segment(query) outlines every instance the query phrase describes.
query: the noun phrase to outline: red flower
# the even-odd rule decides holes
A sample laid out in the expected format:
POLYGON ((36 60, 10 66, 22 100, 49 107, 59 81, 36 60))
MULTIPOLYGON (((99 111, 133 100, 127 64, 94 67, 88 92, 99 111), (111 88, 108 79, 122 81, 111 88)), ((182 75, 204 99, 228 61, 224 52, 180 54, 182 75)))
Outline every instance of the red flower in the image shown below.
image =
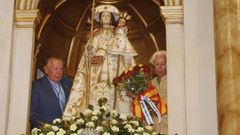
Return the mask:
POLYGON ((146 65, 144 65, 143 68, 144 74, 148 76, 151 75, 152 71, 151 67, 146 65))

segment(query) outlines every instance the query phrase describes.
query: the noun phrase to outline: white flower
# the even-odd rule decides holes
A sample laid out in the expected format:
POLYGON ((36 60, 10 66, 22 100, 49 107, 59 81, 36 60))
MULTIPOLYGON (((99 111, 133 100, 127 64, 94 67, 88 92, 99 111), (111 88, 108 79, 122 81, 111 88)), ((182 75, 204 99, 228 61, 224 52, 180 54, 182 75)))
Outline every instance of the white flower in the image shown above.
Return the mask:
POLYGON ((118 115, 117 111, 115 110, 111 110, 110 114, 111 114, 112 117, 117 117, 118 115))
POLYGON ((37 135, 37 133, 41 131, 41 130, 37 128, 33 128, 31 132, 32 135, 37 135))
POLYGON ((51 126, 51 127, 54 131, 58 131, 60 129, 56 126, 51 126))
POLYGON ((145 128, 150 131, 154 130, 153 129, 153 127, 151 126, 146 126, 145 128))
POLYGON ((72 133, 69 135, 77 135, 77 133, 72 133))
POLYGON ((137 121, 131 120, 133 121, 128 122, 130 123, 136 125, 134 126, 139 126, 139 122, 137 121))
POLYGON ((141 134, 135 133, 133 134, 135 135, 139 135, 141 134))
POLYGON ((93 121, 95 121, 99 118, 96 116, 92 116, 91 119, 93 121))
POLYGON ((103 127, 101 126, 97 126, 96 131, 100 132, 103 131, 103 127))
POLYGON ((112 126, 111 128, 113 132, 119 132, 119 128, 115 126, 112 126))
POLYGON ((77 132, 77 134, 81 134, 83 130, 84 129, 79 129, 77 132))
POLYGON ((61 129, 60 127, 59 132, 62 132, 64 135, 66 132, 62 127, 61 129))
POLYGON ((91 115, 92 114, 92 110, 88 109, 87 108, 84 112, 85 115, 91 115))
POLYGON ((100 110, 98 109, 94 110, 92 113, 93 115, 97 115, 101 114, 100 110))
POLYGON ((158 133, 157 132, 153 132, 152 135, 158 135, 158 133))
POLYGON ((65 133, 66 132, 58 131, 56 135, 64 135, 65 133))
POLYGON ((61 119, 59 118, 57 118, 53 120, 53 124, 60 123, 61 123, 61 119))
POLYGON ((126 128, 131 128, 133 127, 129 124, 127 124, 123 127, 126 128))
POLYGON ((56 134, 52 131, 51 131, 46 134, 48 135, 54 135, 56 134))
POLYGON ((94 122, 87 122, 86 125, 88 127, 95 127, 94 122))
POLYGON ((127 120, 127 115, 122 114, 121 113, 119 118, 123 120, 127 120))
POLYGON ((128 130, 128 132, 133 133, 136 131, 131 127, 129 127, 128 130))
POLYGON ((85 121, 81 118, 79 119, 77 119, 76 124, 78 124, 79 125, 84 123, 85 121))
POLYGON ((124 121, 122 122, 124 125, 128 123, 128 121, 124 121))
POLYGON ((38 134, 41 135, 45 135, 42 133, 38 134))
POLYGON ((148 133, 144 132, 143 135, 151 135, 148 133))
POLYGON ((70 129, 72 131, 76 131, 77 127, 77 125, 75 124, 71 124, 70 129))
POLYGON ((113 125, 117 124, 117 120, 113 119, 111 120, 111 124, 113 124, 113 125))
POLYGON ((106 132, 104 132, 103 135, 110 135, 110 133, 106 132))
POLYGON ((105 111, 107 110, 106 105, 105 107, 104 105, 99 108, 102 109, 105 111))
POLYGON ((144 128, 140 127, 138 127, 136 131, 141 133, 142 132, 144 131, 144 128))
POLYGON ((135 131, 130 124, 127 124, 123 127, 129 130, 127 131, 131 133, 135 132, 135 131))

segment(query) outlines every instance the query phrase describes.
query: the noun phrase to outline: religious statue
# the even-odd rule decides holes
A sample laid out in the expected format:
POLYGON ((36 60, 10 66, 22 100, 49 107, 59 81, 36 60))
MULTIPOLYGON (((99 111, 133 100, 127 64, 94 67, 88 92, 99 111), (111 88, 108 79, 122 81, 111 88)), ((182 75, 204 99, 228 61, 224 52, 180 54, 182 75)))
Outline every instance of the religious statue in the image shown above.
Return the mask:
POLYGON ((126 110, 130 111, 130 103, 128 99, 122 98, 121 94, 116 91, 113 84, 112 85, 112 80, 122 72, 135 65, 135 61, 134 58, 137 54, 128 40, 126 34, 120 35, 121 33, 116 32, 112 22, 119 19, 120 12, 117 8, 111 5, 100 5, 93 10, 94 12, 93 16, 94 20, 100 23, 100 28, 96 29, 91 37, 88 41, 86 45, 85 51, 80 61, 74 81, 70 96, 63 115, 65 117, 77 117, 81 112, 87 108, 89 104, 96 105, 99 98, 106 97, 108 101, 105 105, 110 109, 115 109, 120 112, 127 113, 126 110))

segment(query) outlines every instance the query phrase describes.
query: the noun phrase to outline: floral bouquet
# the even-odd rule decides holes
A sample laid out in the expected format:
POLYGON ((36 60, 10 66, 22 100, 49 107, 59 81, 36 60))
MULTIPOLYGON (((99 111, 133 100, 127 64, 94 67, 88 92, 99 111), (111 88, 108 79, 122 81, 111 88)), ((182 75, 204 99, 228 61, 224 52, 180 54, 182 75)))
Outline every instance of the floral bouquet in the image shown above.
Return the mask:
POLYGON ((131 97, 135 97, 140 93, 141 93, 148 88, 150 84, 149 82, 152 78, 152 69, 151 67, 147 65, 146 65, 141 64, 137 65, 128 69, 128 70, 124 72, 119 76, 113 79, 113 84, 121 89, 127 90, 128 94, 129 92, 131 93, 131 97))
POLYGON ((58 118, 53 121, 53 124, 48 126, 49 127, 44 127, 40 129, 38 128, 34 128, 31 132, 32 135, 134 135, 158 135, 158 133, 154 132, 152 126, 144 126, 144 125, 140 119, 117 113, 116 109, 111 111, 106 108, 105 104, 107 101, 106 97, 101 99, 99 101, 99 106, 94 107, 90 105, 88 109, 86 109, 82 114, 81 112, 80 117, 71 119, 62 119, 58 118))
POLYGON ((154 86, 151 85, 150 80, 151 80, 153 76, 151 67, 147 65, 139 64, 122 73, 121 75, 115 78, 114 78, 113 82, 117 89, 120 90, 126 90, 126 92, 131 94, 127 94, 135 100, 132 103, 132 111, 133 115, 142 119, 146 118, 145 119, 149 125, 153 124, 152 116, 151 116, 150 112, 153 112, 158 116, 159 124, 161 120, 161 115, 165 114, 167 111, 166 105, 161 99, 157 91, 154 86))

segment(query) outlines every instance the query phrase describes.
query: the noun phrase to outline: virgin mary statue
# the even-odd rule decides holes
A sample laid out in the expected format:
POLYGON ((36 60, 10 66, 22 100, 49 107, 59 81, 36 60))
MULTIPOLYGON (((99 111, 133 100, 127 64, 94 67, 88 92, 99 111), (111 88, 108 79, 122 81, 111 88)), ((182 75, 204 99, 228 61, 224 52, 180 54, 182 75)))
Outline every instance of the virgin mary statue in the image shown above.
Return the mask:
POLYGON ((70 96, 64 112, 63 117, 76 117, 91 104, 95 106, 97 103, 98 99, 104 97, 108 99, 106 106, 110 109, 115 109, 121 113, 130 114, 130 102, 127 97, 120 93, 115 91, 114 87, 112 83, 113 78, 120 74, 122 72, 135 65, 135 61, 134 58, 137 54, 128 40, 120 40, 115 38, 115 32, 113 24, 119 17, 119 10, 115 7, 111 5, 101 5, 95 8, 94 15, 94 20, 100 23, 101 27, 95 30, 92 37, 88 41, 85 48, 85 51, 80 61, 74 81, 70 96), (124 48, 121 48, 122 51, 118 53, 112 53, 111 48, 118 45, 120 41, 126 41, 124 48))

